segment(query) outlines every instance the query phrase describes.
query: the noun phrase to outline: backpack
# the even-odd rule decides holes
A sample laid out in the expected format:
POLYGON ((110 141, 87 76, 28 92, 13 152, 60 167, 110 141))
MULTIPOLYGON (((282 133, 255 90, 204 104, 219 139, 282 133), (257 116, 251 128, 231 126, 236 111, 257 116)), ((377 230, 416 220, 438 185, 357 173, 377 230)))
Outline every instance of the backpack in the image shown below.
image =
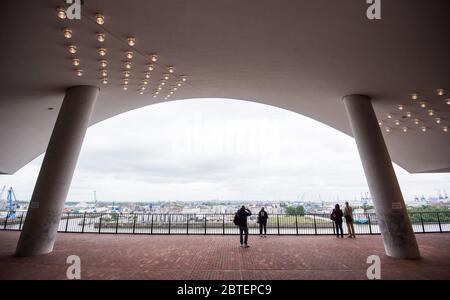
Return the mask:
POLYGON ((233 223, 238 226, 240 223, 240 219, 238 214, 236 211, 233 221, 233 223))

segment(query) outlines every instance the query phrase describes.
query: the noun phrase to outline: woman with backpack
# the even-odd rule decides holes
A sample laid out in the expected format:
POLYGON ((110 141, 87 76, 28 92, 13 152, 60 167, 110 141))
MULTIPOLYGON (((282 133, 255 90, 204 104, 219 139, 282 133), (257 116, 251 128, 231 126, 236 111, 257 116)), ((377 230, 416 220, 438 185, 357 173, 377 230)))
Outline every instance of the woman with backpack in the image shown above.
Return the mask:
POLYGON ((336 204, 334 209, 331 214, 330 219, 334 221, 335 222, 336 228, 337 238, 339 238, 339 230, 341 233, 341 238, 343 238, 343 230, 342 226, 343 220, 342 221, 343 215, 343 213, 341 209, 340 208, 339 204, 336 204))

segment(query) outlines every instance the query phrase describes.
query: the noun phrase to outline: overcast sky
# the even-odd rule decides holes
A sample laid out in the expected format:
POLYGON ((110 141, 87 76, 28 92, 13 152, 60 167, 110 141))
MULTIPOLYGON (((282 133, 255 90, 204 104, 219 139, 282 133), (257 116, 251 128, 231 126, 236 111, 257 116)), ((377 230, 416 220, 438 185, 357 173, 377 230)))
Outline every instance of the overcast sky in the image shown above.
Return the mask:
MULTIPOLYGON (((92 201, 94 189, 99 201, 216 200, 320 200, 353 200, 368 192, 367 186, 355 144, 353 139, 327 126, 298 114, 277 108, 250 102, 219 99, 204 99, 169 102, 150 106, 123 114, 93 126, 88 130, 68 197, 68 201, 92 201)), ((438 190, 450 192, 450 174, 410 174, 395 165, 402 190, 407 201, 416 195, 437 195, 438 190)), ((5 185, 14 187, 17 198, 29 201, 43 157, 42 155, 13 175, 0 176, 0 188, 5 185)))

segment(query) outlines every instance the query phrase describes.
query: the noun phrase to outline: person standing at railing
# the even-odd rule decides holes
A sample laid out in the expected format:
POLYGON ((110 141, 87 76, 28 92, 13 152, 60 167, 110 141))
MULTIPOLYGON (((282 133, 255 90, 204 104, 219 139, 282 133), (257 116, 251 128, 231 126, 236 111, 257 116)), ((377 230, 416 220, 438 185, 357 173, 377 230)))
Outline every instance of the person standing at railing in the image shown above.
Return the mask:
POLYGON ((353 221, 354 221, 353 216, 353 210, 351 206, 350 206, 348 202, 345 202, 344 214, 344 218, 345 218, 348 230, 349 236, 348 234, 348 238, 356 238, 355 233, 353 221))
POLYGON ((265 238, 267 233, 266 227, 268 218, 268 214, 265 210, 263 206, 258 214, 257 221, 258 225, 259 223, 260 233, 260 237, 263 237, 265 238), (264 236, 263 235, 263 229, 264 231, 264 236))
POLYGON ((241 247, 248 248, 248 230, 247 217, 252 215, 250 214, 252 214, 250 210, 245 208, 245 206, 243 206, 238 210, 236 214, 237 222, 238 227, 239 225, 240 237, 240 243, 241 247))
POLYGON ((341 209, 340 208, 339 204, 336 204, 334 209, 331 214, 330 219, 334 221, 335 222, 336 228, 337 238, 339 238, 339 230, 341 233, 341 238, 343 238, 343 230, 342 226, 343 220, 342 221, 343 215, 343 213, 341 209))

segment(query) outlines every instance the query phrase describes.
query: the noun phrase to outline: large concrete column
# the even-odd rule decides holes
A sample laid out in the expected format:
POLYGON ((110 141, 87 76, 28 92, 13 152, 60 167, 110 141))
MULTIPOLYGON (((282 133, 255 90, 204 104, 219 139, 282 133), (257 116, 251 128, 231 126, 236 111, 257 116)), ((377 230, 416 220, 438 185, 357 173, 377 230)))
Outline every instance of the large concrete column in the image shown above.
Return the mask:
POLYGON ((405 204, 392 164, 385 142, 369 97, 362 95, 347 95, 343 99, 362 163, 367 181, 373 200, 378 222, 382 236, 386 253, 387 255, 395 258, 410 259, 416 259, 420 258, 420 254, 414 233, 407 212, 405 204))
POLYGON ((67 89, 66 94, 53 130, 41 168, 33 193, 30 205, 16 251, 16 256, 27 256, 45 254, 52 251, 68 191, 71 183, 74 171, 89 122, 99 91, 98 87, 90 86, 78 86, 67 89))

